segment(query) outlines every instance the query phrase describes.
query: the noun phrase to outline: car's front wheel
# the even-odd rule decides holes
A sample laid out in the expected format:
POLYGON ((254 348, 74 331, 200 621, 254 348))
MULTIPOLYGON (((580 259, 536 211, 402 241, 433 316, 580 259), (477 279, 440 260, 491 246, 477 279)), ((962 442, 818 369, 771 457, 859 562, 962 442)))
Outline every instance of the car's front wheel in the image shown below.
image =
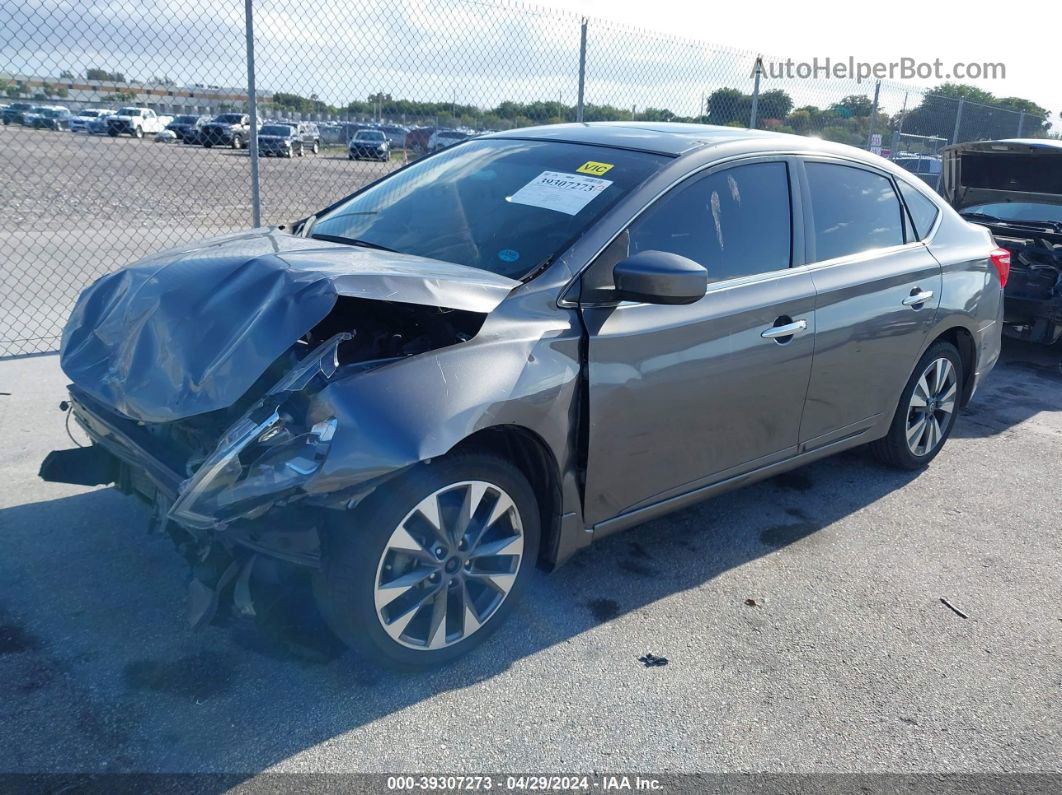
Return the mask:
POLYGON ((379 664, 406 669, 419 669, 446 663, 472 650, 500 625, 526 585, 537 556, 541 523, 533 491, 524 476, 509 461, 490 455, 460 453, 417 466, 372 494, 364 503, 328 528, 323 543, 323 567, 315 578, 315 594, 329 626, 348 645, 379 664))
POLYGON ((314 141, 312 146, 312 150, 313 154, 318 154, 320 150, 320 145, 318 141, 314 141))
POLYGON ((231 142, 231 148, 235 150, 239 150, 243 147, 243 143, 242 138, 238 135, 234 135, 231 142))
POLYGON ((883 462, 898 468, 912 470, 926 466, 940 451, 953 430, 964 381, 963 365, 958 350, 950 342, 938 341, 932 345, 920 359, 903 391, 888 434, 870 445, 871 451, 883 462))

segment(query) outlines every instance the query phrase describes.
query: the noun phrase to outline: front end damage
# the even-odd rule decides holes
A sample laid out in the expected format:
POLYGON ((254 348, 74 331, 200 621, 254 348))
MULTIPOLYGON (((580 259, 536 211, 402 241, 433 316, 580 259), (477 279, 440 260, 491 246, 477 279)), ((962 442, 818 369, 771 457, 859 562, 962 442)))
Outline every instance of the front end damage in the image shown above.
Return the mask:
POLYGON ((323 530, 386 480, 417 461, 393 461, 348 478, 320 477, 343 418, 353 410, 329 390, 408 359, 466 342, 478 333, 492 304, 498 303, 510 287, 500 284, 431 289, 440 300, 470 308, 428 305, 423 288, 396 296, 393 282, 376 272, 341 289, 329 275, 319 279, 305 266, 292 275, 291 257, 250 268, 236 258, 227 264, 214 263, 214 290, 228 290, 237 304, 224 306, 237 320, 204 320, 204 325, 229 332, 208 348, 192 326, 166 326, 200 297, 204 272, 148 265, 146 278, 120 273, 105 278, 84 293, 64 335, 62 365, 73 380, 63 406, 92 442, 90 446, 51 452, 39 470, 44 480, 85 485, 115 485, 121 492, 138 496, 151 506, 151 528, 169 535, 192 567, 188 618, 194 627, 210 622, 222 605, 234 605, 238 613, 254 615, 253 584, 256 571, 276 572, 260 560, 283 561, 305 571, 320 566, 323 530), (313 324, 263 367, 278 345, 277 332, 313 324), (256 294, 265 270, 274 289, 256 294), (158 345, 162 334, 168 334, 164 356, 158 345), (258 294, 258 304, 249 307, 248 296, 258 294), (381 300, 379 296, 418 301, 381 300), (113 333, 120 323, 126 333, 113 333))

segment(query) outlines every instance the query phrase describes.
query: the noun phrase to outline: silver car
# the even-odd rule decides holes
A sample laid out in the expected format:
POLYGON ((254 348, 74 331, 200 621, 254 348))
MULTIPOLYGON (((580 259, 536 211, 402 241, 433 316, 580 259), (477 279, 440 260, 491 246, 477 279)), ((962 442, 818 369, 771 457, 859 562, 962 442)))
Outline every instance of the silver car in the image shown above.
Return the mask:
POLYGON ((93 445, 51 453, 40 470, 45 480, 115 485, 150 502, 154 524, 170 534, 193 563, 191 624, 207 622, 230 600, 245 612, 290 571, 293 583, 308 581, 330 629, 349 645, 383 664, 413 668, 445 663, 479 644, 510 612, 536 566, 554 567, 603 536, 860 444, 892 466, 915 470, 933 461, 953 430, 956 416, 998 359, 1006 258, 985 229, 966 222, 911 173, 858 149, 806 138, 720 127, 628 123, 548 126, 483 136, 429 156, 290 226, 256 230, 175 249, 102 278, 83 293, 64 332, 60 362, 72 382, 70 408, 93 445))

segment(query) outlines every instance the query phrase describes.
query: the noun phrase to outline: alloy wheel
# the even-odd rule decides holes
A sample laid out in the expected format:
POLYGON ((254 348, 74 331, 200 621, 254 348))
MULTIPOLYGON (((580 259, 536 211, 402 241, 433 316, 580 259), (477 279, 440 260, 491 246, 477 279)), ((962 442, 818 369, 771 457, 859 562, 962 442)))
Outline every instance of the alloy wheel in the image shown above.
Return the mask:
POLYGON ((942 442, 954 419, 958 382, 956 369, 948 358, 941 357, 930 362, 916 383, 909 402, 906 430, 907 444, 912 454, 922 457, 932 453, 942 442))
POLYGON ((501 488, 485 481, 466 481, 445 486, 424 498, 394 529, 381 555, 374 583, 375 607, 379 621, 389 636, 401 645, 418 650, 433 650, 448 647, 469 637, 489 621, 507 597, 518 575, 523 557, 524 535, 520 514, 513 499, 501 488))

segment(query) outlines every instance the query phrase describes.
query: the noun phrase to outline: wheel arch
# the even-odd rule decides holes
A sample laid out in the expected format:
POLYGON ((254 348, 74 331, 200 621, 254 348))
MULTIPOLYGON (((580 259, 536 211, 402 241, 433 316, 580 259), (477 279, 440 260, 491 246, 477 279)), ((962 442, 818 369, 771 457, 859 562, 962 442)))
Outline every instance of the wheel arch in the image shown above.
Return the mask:
POLYGON ((477 452, 497 455, 513 463, 527 479, 535 495, 542 524, 537 565, 548 568, 552 563, 552 554, 561 530, 562 507, 563 503, 560 470, 555 457, 544 439, 531 429, 516 424, 492 426, 478 430, 454 445, 449 452, 477 452))
POLYGON ((949 328, 937 334, 926 347, 927 351, 935 342, 944 341, 951 343, 958 350, 963 368, 963 382, 960 400, 960 406, 964 406, 969 402, 974 385, 977 356, 976 343, 973 335, 966 327, 957 325, 949 328))

